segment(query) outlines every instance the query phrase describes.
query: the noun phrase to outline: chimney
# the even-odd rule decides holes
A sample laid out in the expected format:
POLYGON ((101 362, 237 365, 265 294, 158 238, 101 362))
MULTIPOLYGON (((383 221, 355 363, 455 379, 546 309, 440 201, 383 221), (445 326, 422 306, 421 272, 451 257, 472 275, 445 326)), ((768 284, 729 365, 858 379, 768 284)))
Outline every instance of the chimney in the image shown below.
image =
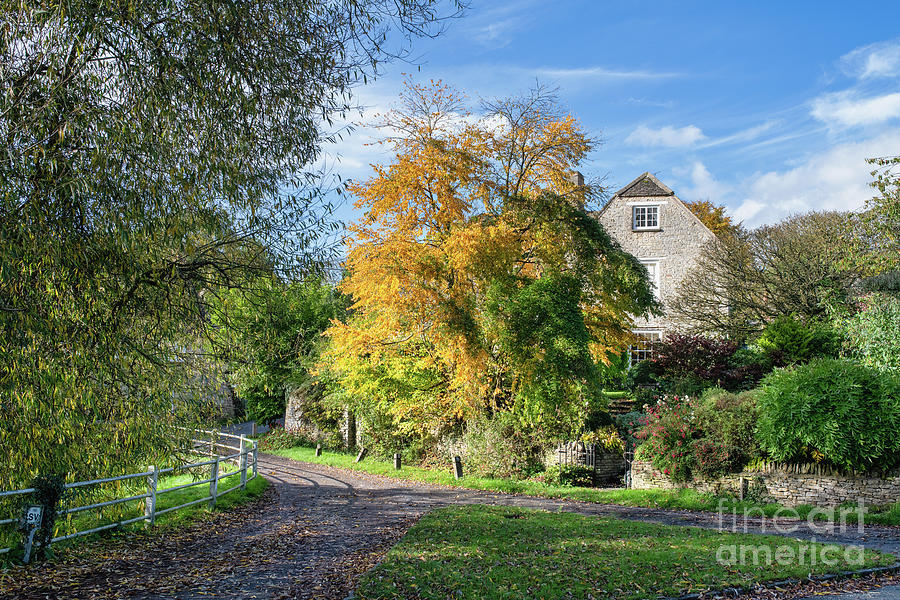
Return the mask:
POLYGON ((580 187, 584 187, 584 177, 582 173, 578 171, 573 171, 569 173, 569 179, 575 186, 580 187))

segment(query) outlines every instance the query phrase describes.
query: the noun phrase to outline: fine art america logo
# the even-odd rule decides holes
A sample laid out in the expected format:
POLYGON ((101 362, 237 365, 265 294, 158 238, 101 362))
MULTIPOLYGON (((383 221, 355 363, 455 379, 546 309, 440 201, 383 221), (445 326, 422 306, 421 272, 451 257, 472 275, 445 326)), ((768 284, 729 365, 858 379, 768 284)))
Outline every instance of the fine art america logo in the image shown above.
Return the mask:
POLYGON ((808 539, 796 539, 795 543, 776 545, 769 543, 757 544, 723 544, 717 550, 716 559, 719 564, 730 566, 760 566, 764 565, 826 567, 843 565, 863 567, 865 560, 865 551, 862 545, 841 545, 833 543, 819 543, 816 536, 845 535, 855 529, 858 534, 864 534, 864 516, 867 511, 863 501, 859 500, 856 507, 813 508, 804 520, 794 508, 781 508, 768 520, 762 508, 747 508, 741 516, 735 508, 730 511, 725 507, 725 501, 720 501, 718 508, 718 531, 723 532, 763 534, 774 534, 797 537, 811 533, 808 539))

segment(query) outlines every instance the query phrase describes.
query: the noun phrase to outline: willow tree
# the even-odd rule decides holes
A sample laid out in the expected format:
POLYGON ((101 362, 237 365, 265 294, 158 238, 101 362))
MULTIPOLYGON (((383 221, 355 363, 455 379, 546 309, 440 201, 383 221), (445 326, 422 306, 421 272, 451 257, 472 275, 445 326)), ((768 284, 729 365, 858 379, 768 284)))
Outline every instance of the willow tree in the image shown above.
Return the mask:
POLYGON ((317 174, 309 167, 317 160, 332 118, 348 108, 352 87, 374 73, 380 62, 401 53, 413 36, 435 34, 458 6, 444 7, 430 0, 262 0, 203 2, 195 0, 3 0, 0 4, 0 243, 0 443, 7 458, 0 470, 0 487, 25 482, 38 471, 68 473, 70 477, 119 471, 166 449, 173 425, 193 423, 199 412, 187 383, 203 380, 193 369, 209 318, 209 299, 221 289, 238 286, 258 272, 305 273, 319 263, 332 225, 317 174))
POLYGON ((587 210, 594 190, 571 175, 596 143, 573 117, 560 110, 552 94, 541 88, 524 97, 487 103, 478 117, 466 113, 463 97, 441 83, 408 86, 399 106, 381 124, 390 128, 394 158, 389 165, 376 167, 372 179, 349 186, 366 216, 350 228, 352 233, 342 290, 353 298, 353 317, 332 327, 330 361, 335 365, 345 392, 369 420, 422 440, 479 414, 509 411, 520 417, 522 424, 549 436, 565 434, 578 427, 588 412, 602 402, 596 364, 628 338, 632 315, 646 314, 653 303, 644 268, 615 244, 587 210))

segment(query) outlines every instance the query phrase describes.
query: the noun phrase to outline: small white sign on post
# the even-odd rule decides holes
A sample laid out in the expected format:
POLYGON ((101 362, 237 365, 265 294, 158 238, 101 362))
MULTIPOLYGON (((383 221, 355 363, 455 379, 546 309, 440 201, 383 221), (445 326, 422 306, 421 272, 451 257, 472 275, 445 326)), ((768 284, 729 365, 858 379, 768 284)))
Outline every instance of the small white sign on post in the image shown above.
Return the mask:
POLYGON ((24 550, 23 563, 29 563, 33 544, 34 536, 38 528, 41 526, 43 513, 43 506, 39 505, 29 505, 24 508, 21 524, 22 528, 25 533, 24 550))

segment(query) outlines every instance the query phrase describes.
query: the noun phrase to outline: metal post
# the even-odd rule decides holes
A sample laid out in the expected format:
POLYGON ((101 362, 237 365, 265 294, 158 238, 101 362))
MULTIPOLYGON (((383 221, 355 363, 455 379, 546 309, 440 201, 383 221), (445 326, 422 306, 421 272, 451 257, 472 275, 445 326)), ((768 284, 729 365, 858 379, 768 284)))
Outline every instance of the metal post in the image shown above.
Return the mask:
POLYGON ((256 477, 258 469, 258 444, 255 440, 253 443, 253 460, 252 467, 253 477, 256 477))
POLYGON ((210 495, 209 508, 212 509, 216 507, 217 487, 219 476, 219 459, 217 456, 212 464, 211 469, 209 495, 210 495))
POLYGON ((315 455, 316 457, 320 457, 322 452, 322 448, 321 444, 317 444, 315 450, 315 455))
POLYGON ((395 453, 394 456, 394 468, 400 471, 401 467, 401 456, 399 453, 395 453))
POLYGON ((245 489, 247 481, 247 453, 248 453, 245 436, 241 434, 240 439, 240 458, 241 480, 241 489, 245 489))
POLYGON ((147 490, 148 496, 145 502, 145 516, 147 520, 147 524, 151 526, 155 524, 155 518, 157 498, 158 470, 153 464, 147 468, 150 473, 147 477, 147 490))

